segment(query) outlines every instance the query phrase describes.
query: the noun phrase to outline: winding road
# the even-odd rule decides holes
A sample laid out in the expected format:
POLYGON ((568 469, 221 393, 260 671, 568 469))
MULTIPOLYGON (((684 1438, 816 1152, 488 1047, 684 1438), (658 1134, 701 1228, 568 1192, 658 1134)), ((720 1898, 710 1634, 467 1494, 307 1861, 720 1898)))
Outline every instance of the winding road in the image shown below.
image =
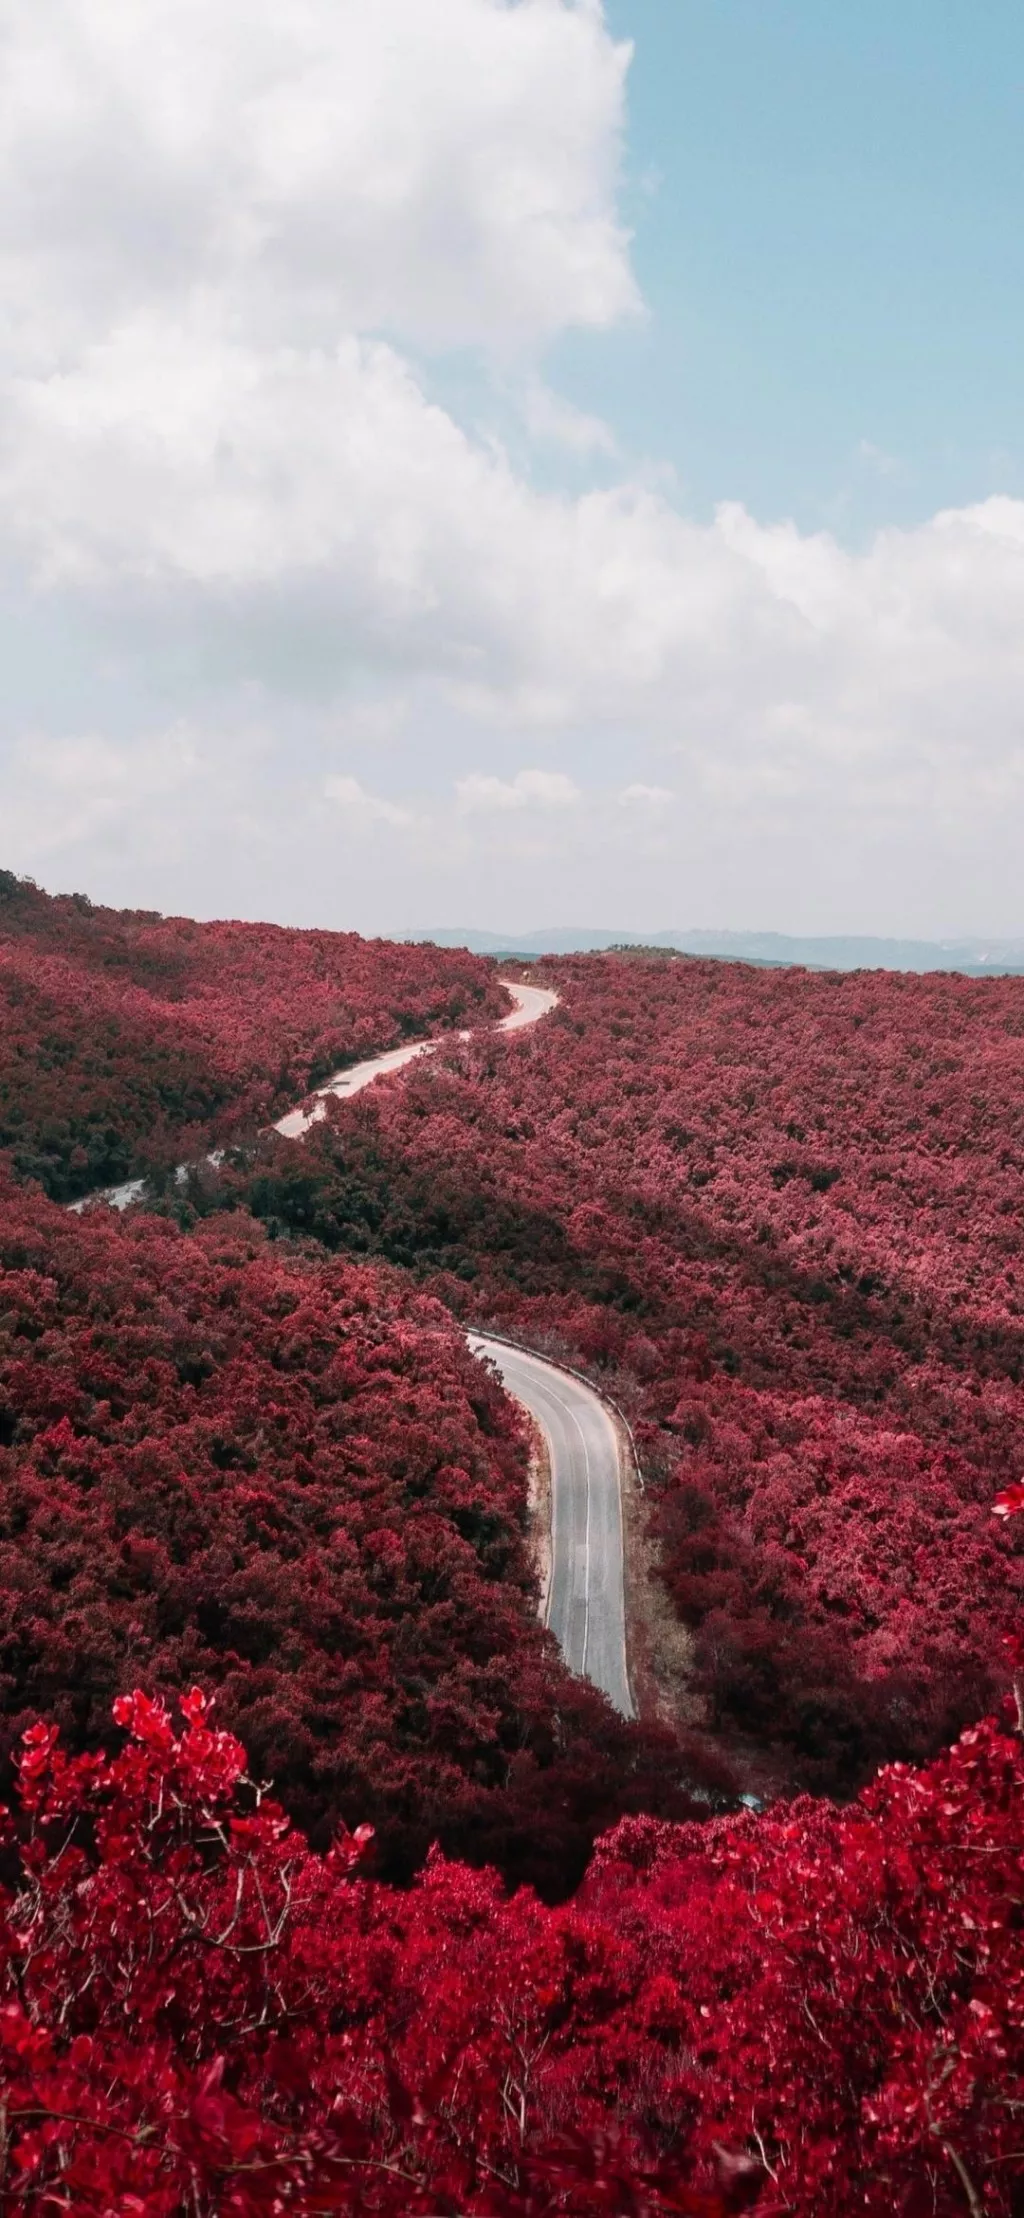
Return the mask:
MULTIPOLYGON (((571 1670, 596 1685, 624 1717, 634 1716, 626 1659, 620 1445, 616 1424, 597 1393, 580 1380, 546 1360, 483 1334, 468 1334, 470 1349, 494 1362, 506 1391, 525 1408, 542 1432, 549 1452, 551 1480, 551 1568, 545 1615, 571 1670)), ((404 1045, 333 1074, 308 1100, 279 1120, 273 1128, 285 1138, 299 1139, 326 1114, 327 1097, 348 1100, 376 1081, 451 1043, 451 1033, 404 1045)), ((512 1034, 535 1023, 558 1003, 555 991, 502 979, 515 1007, 496 1029, 512 1034)), ((135 1179, 69 1206, 77 1212, 99 1200, 122 1210, 144 1193, 146 1180, 135 1179)))
MULTIPOLYGON (((278 1121, 273 1128, 284 1137, 299 1138, 326 1114, 327 1096, 349 1100, 379 1078, 402 1069, 414 1060, 430 1054, 451 1043, 452 1035, 448 1034, 405 1045, 339 1071, 318 1088, 308 1101, 278 1121)), ((505 980, 499 981, 517 1004, 510 1015, 499 1021, 496 1029, 504 1034, 530 1026, 557 1004, 558 996, 554 991, 505 980)), ((471 1031, 462 1031, 454 1036, 462 1042, 472 1038, 471 1031)))
MULTIPOLYGON (((272 1128, 285 1137, 298 1139, 326 1115, 327 1096, 349 1100, 379 1078, 402 1069, 417 1058, 436 1052, 456 1039, 465 1042, 473 1036, 469 1030, 453 1035, 449 1033, 410 1043, 339 1070, 300 1105, 280 1119, 272 1128)), ((494 1028, 508 1034, 530 1026, 557 1004, 558 996, 554 991, 502 979, 501 983, 516 1005, 494 1028)), ((143 1196, 147 1181, 143 1176, 97 1191, 66 1206, 74 1214, 101 1202, 122 1211, 143 1196)), ((184 1184, 190 1165, 181 1165, 176 1175, 184 1184)), ((218 1150, 205 1159, 215 1165, 222 1159, 218 1150)))
POLYGON ((593 1389, 546 1360, 483 1334, 469 1333, 470 1350, 494 1361, 506 1390, 528 1410, 543 1433, 550 1457, 552 1510, 551 1565, 545 1620, 555 1634, 570 1670, 597 1685, 624 1717, 635 1715, 627 1673, 624 1600, 623 1539, 619 1437, 611 1414, 593 1389))

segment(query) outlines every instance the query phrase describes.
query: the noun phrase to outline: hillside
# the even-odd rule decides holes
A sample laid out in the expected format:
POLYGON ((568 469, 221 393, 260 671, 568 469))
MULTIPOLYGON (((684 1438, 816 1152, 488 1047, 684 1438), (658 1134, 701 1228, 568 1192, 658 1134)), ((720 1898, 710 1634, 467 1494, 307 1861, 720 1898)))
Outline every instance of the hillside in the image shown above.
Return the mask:
POLYGON ((1024 984, 863 974, 852 978, 595 957, 542 966, 563 997, 552 1017, 514 1047, 482 1041, 339 1113, 298 1154, 270 1141, 249 1173, 220 1181, 272 1225, 409 1267, 464 1316, 505 1325, 604 1376, 634 1414, 651 1474, 650 1519, 667 1593, 696 1647, 691 1685, 715 1734, 772 1753, 778 1779, 845 1794, 885 1759, 923 1760, 992 1701, 1002 1680, 998 1640, 1019 1596, 1021 1556, 988 1515, 992 1494, 1018 1471, 1024 1424, 1024 1323, 1019 1198, 1024 1159, 1024 984))
POLYGON ((639 951, 538 965, 559 1003, 528 1030, 496 1032, 494 973, 471 958, 318 935, 119 916, 15 886, 9 901, 0 1079, 27 1117, 0 1170, 0 1769, 6 1802, 0 1886, 0 2193, 27 2216, 259 2218, 625 2218, 890 2218, 1018 2218, 1024 2037, 1018 1874, 1022 1816, 1020 1593, 1024 1368, 1019 1190, 1024 1164, 1024 984, 677 964, 639 951), (539 1619, 527 1426, 465 1341, 467 1322, 502 1328, 585 1370, 630 1413, 647 1482, 626 1539, 639 1725, 570 1673, 539 1619), (230 1131, 238 1145, 145 1208, 68 1212, 31 1181, 32 1155, 56 1192, 74 1184, 73 1132, 157 1168, 230 1131), (484 1021, 290 1141, 260 1127, 337 1058, 467 1014, 484 1021), (223 1092, 198 1119, 161 1094, 175 1070, 223 1092), (737 1783, 772 1805, 738 1814, 737 1783))
POLYGON ((384 1870, 408 1875, 434 1841, 559 1893, 579 1875, 595 1834, 626 1809, 686 1809, 679 1750, 666 1735, 625 1727, 592 1688, 571 1678, 539 1621, 527 1523, 527 1445, 518 1415, 470 1356, 450 1315, 394 1272, 281 1252, 249 1218, 215 1217, 192 1238, 142 1211, 127 1221, 104 1209, 80 1217, 0 1183, 0 1760, 8 1766, 22 1732, 40 1713, 58 1719, 75 1748, 97 1744, 116 1694, 129 1682, 171 1696, 196 1681, 217 1694, 218 1717, 242 1737, 254 1770, 273 1779, 294 1816, 323 1840, 340 1820, 375 1824, 384 1870))
POLYGON ((362 940, 354 935, 225 922, 209 924, 97 907, 81 895, 55 897, 0 871, 0 1149, 20 1176, 39 1180, 53 1198, 66 1201, 144 1170, 163 1168, 255 1129, 341 1065, 414 1036, 444 1030, 504 1007, 489 964, 467 953, 362 940))

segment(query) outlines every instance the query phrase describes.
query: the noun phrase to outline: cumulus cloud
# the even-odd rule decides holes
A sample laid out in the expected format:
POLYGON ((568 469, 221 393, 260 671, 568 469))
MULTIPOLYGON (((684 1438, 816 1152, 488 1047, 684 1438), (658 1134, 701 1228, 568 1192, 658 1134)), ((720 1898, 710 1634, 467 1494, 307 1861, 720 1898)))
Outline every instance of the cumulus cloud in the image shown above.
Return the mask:
POLYGON ((583 458, 599 453, 612 458, 617 453, 617 444, 610 426, 601 419, 578 408, 556 392, 540 376, 532 376, 523 390, 521 406, 525 425, 535 440, 563 447, 583 458))
POLYGON ((489 774, 473 773, 456 782, 457 806, 462 814, 487 814, 529 810, 559 810, 574 807, 581 797, 577 785, 565 774, 534 769, 520 771, 510 782, 489 774))
MULTIPOLYGON (((778 852, 848 856, 848 885, 862 888, 874 843, 892 838, 912 889, 930 857, 970 854, 980 899, 993 878, 976 859, 1000 840, 1024 792, 1024 504, 997 498, 880 535, 858 551, 727 504, 699 525, 629 469, 572 497, 547 489, 433 398, 423 350, 477 348, 541 445, 554 442, 610 472, 611 433, 552 393, 541 372, 544 343, 570 326, 604 328, 639 306, 617 202, 628 50, 612 39, 597 0, 302 0, 137 0, 8 0, 0 25, 0 568, 19 604, 54 609, 55 636, 92 637, 96 700, 121 691, 114 738, 93 706, 23 714, 8 696, 5 794, 23 868, 66 839, 82 882, 114 838, 185 840, 201 789, 214 873, 241 825, 254 853, 291 839, 275 886, 302 875, 319 836, 329 877, 339 825, 431 826, 423 865, 463 871, 473 843, 561 841, 585 888, 588 857, 639 859, 638 900, 648 900, 647 858, 689 838, 689 872, 731 871, 745 891, 752 857, 778 852), (161 787, 163 759, 190 770, 161 787), (508 775, 512 745, 535 766, 508 775)), ((1004 865, 1000 901, 1016 903, 1016 866, 1004 865)))
POLYGON ((45 370, 55 350, 98 337, 158 300, 183 313, 198 293, 265 340, 331 341, 341 329, 386 329, 432 344, 522 344, 574 324, 604 326, 637 304, 615 197, 628 49, 610 39, 595 0, 430 0, 304 0, 220 0, 213 9, 197 0, 48 0, 8 0, 0 26, 0 261, 13 336, 27 366, 45 370))
POLYGON ((356 778, 348 775, 332 775, 327 778, 324 789, 328 798, 335 803, 354 827, 360 828, 377 823, 403 827, 413 823, 412 811, 367 791, 356 778))
POLYGON ((942 771, 953 785, 1016 755, 1024 661, 1024 504, 997 498, 907 530, 884 532, 862 553, 787 525, 765 527, 731 503, 707 527, 690 523, 657 494, 629 484, 568 499, 536 490, 426 398, 406 362, 386 344, 350 336, 329 352, 264 352, 146 315, 62 372, 8 386, 0 475, 9 531, 37 583, 82 591, 134 621, 141 598, 166 623, 190 620, 200 600, 204 619, 242 630, 253 676, 267 674, 282 633, 314 630, 325 686, 340 685, 356 653, 380 670, 444 680, 463 715, 557 731, 639 718, 646 734, 688 758, 713 789, 786 789, 844 777, 873 802, 878 785, 942 771))

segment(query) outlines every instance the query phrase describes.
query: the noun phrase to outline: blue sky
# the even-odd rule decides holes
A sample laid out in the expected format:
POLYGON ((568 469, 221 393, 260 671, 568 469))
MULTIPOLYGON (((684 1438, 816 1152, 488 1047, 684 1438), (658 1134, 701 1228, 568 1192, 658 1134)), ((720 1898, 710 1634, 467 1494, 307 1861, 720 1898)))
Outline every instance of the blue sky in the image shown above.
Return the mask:
POLYGON ((503 932, 555 924, 1024 936, 1024 428, 1022 424, 1024 14, 1001 4, 870 0, 854 9, 777 0, 304 0, 136 0, 129 10, 85 0, 7 0, 0 26, 0 862, 114 902, 390 931, 459 923, 503 932))
POLYGON ((705 515, 721 498, 742 500, 764 519, 781 516, 855 536, 893 519, 904 523, 993 492, 1024 492, 1024 10, 1000 0, 862 0, 853 8, 806 0, 609 0, 609 26, 636 46, 629 81, 628 215, 635 229, 634 263, 649 312, 642 329, 563 340, 556 358, 560 380, 582 405, 607 415, 632 453, 672 461, 683 497, 705 515))

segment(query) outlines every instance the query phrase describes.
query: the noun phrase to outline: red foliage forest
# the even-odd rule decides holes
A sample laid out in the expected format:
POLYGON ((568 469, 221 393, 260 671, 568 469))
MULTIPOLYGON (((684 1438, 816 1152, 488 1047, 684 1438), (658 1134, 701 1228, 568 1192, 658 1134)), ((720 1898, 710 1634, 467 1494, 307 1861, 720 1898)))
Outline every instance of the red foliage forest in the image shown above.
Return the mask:
POLYGON ((376 1825, 384 1870, 407 1875, 434 1841, 559 1893, 576 1881, 595 1835, 624 1809, 685 1810, 680 1751, 666 1733, 626 1727, 591 1688, 571 1678, 537 1618, 535 1581, 526 1536, 526 1447, 518 1414, 468 1351, 448 1313, 390 1270, 282 1254, 250 1218, 216 1217, 189 1238, 160 1217, 98 1210, 78 1218, 14 1186, 0 1187, 0 1754, 9 1760, 22 1729, 40 1714, 58 1721, 74 1748, 96 1746, 117 1692, 134 1679, 169 1695, 198 1679, 218 1693, 218 1712, 300 1821, 322 1838, 342 1819, 376 1825))
POLYGON ((354 934, 289 930, 269 925, 214 923, 97 908, 82 895, 54 897, 0 870, 0 1144, 21 1176, 38 1179, 54 1199, 67 1201, 145 1170, 162 1170, 266 1122, 343 1064, 404 1040, 501 1013, 505 1003, 490 966, 463 951, 365 941, 354 934))
POLYGON ((118 915, 0 878, 0 969, 8 1006, 0 1061, 0 1759, 11 1809, 0 1816, 0 2208, 35 2218, 357 2218, 729 2218, 1024 2218, 1024 1634, 1019 1617, 1024 1437, 1020 1182, 1024 1159, 1024 982, 758 972, 737 966, 597 958, 549 965, 561 1005, 530 1032, 457 1044, 328 1114, 300 1145, 258 1128, 346 1056, 498 1008, 493 972, 469 958, 319 935, 118 915), (536 1617, 523 1424, 462 1338, 467 1319, 505 1327, 604 1380, 635 1421, 660 1580, 692 1642, 690 1735, 625 1722, 565 1668, 536 1617), (227 1136, 240 1144, 153 1209, 73 1216, 49 1199, 145 1165, 164 1167, 227 1136), (816 1791, 738 1816, 712 1748, 763 1788, 816 1791))
POLYGON ((286 2212, 477 2218, 652 2218, 659 2211, 711 2218, 754 2207, 765 2218, 1018 2218, 1024 2181, 1024 1931, 1019 1913, 1024 1776, 1021 1741, 979 1727, 930 1772, 887 1771, 854 1807, 804 1801, 763 1815, 678 1827, 627 1819, 602 1842, 575 1901, 546 1909, 527 1888, 507 1900, 494 1877, 433 1856, 412 1890, 399 1894, 358 1876, 366 1838, 357 1830, 312 1856, 274 1804, 245 1786, 243 1751, 192 1693, 178 1738, 164 1709, 138 1694, 116 1705, 126 1744, 115 1757, 68 1760, 52 1726, 28 1732, 0 1902, 0 2064, 5 2094, 0 2186, 5 2210, 105 2218, 274 2218, 286 2212))
POLYGON ((343 1107, 298 1150, 271 1139, 244 1177, 225 1175, 217 1198, 242 1197, 272 1226, 411 1267, 459 1314, 504 1325, 603 1374, 637 1420, 667 1588, 695 1643, 694 1685, 715 1734, 771 1757, 768 1777, 848 1794, 885 1759, 923 1761, 997 1697, 999 1634, 1020 1593, 1021 1547, 988 1516, 993 1491, 1019 1471, 1024 1430, 1024 1273, 1019 1212, 1024 1149, 1024 984, 1017 980, 761 971, 729 965, 600 957, 543 965, 563 1000, 542 1025, 510 1042, 482 1037, 343 1107))

